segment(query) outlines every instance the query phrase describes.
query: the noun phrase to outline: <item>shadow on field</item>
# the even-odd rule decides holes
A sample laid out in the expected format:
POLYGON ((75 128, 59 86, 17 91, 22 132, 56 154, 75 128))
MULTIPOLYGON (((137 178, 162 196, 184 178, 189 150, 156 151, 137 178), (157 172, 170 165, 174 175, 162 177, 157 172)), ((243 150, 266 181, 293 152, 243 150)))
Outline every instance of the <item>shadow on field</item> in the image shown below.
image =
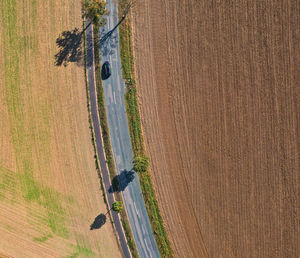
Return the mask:
POLYGON ((106 222, 106 216, 103 214, 98 215, 96 218, 95 218, 93 223, 90 226, 90 230, 98 229, 102 227, 106 222))
POLYGON ((120 175, 114 177, 112 181, 112 184, 109 189, 109 193, 118 192, 124 191, 125 189, 129 184, 129 183, 133 181, 135 177, 134 174, 136 172, 132 171, 123 170, 120 175))
POLYGON ((76 28, 70 31, 66 31, 62 32, 56 40, 56 44, 59 50, 58 51, 56 55, 55 53, 55 64, 56 66, 60 66, 62 65, 67 66, 69 62, 74 62, 78 64, 79 65, 83 65, 83 53, 82 44, 83 32, 80 32, 78 28, 76 28))
MULTIPOLYGON (((86 32, 87 26, 82 32, 78 28, 72 29, 74 30, 66 31, 62 32, 56 40, 56 44, 58 48, 58 52, 55 55, 55 66, 63 66, 67 67, 68 63, 76 63, 81 66, 83 65, 83 35, 85 30, 86 32)), ((100 49, 102 56, 106 56, 114 54, 114 50, 118 43, 118 39, 117 34, 113 34, 114 30, 107 32, 105 32, 103 28, 100 33, 100 37, 104 36, 100 40, 94 39, 94 43, 95 47, 100 47, 100 49)), ((92 40, 87 40, 87 49, 88 50, 92 48, 92 40)), ((87 58, 87 67, 91 67, 93 58, 87 58)), ((87 39, 89 39, 91 38, 90 31, 87 31, 87 39)), ((88 51, 87 50, 87 54, 91 53, 91 51, 88 51)))

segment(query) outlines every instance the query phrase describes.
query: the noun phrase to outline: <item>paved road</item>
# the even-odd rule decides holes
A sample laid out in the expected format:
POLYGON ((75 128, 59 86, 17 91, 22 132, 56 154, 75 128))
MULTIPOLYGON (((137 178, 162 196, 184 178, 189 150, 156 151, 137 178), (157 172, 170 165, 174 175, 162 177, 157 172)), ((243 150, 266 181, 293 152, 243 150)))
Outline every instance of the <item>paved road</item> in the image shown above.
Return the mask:
MULTIPOLYGON (((108 191, 111 185, 108 170, 104 153, 104 148, 102 139, 101 134, 100 126, 96 96, 95 81, 95 76, 94 57, 93 46, 94 48, 92 33, 92 25, 86 30, 87 38, 87 65, 88 79, 91 108, 92 117, 96 143, 97 151, 99 157, 101 170, 105 188, 108 200, 109 206, 112 207, 112 203, 114 202, 114 198, 113 194, 108 191)), ((119 217, 114 211, 111 211, 120 242, 124 255, 127 258, 131 257, 126 240, 121 224, 119 217)))
MULTIPOLYGON (((105 61, 109 61, 112 69, 112 73, 111 77, 103 81, 106 108, 113 152, 118 173, 120 174, 124 171, 131 171, 133 166, 133 155, 129 133, 126 111, 124 101, 124 84, 122 76, 118 40, 118 30, 115 30, 112 38, 101 45, 101 57, 102 65, 105 61)), ((160 257, 160 255, 152 231, 142 195, 138 179, 136 174, 134 174, 135 178, 128 185, 122 193, 130 223, 138 251, 141 257, 160 257)), ((117 9, 116 1, 111 0, 107 0, 107 7, 110 12, 106 25, 100 33, 100 37, 113 28, 118 22, 117 9)))

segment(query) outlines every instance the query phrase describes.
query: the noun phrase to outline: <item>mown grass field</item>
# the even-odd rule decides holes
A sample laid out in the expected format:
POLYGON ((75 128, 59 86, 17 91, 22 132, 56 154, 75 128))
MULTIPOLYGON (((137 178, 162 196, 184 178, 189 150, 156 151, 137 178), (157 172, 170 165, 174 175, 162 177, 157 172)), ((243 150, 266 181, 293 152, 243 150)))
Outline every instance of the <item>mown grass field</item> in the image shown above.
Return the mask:
POLYGON ((57 257, 62 256, 79 257, 94 256, 119 257, 120 252, 109 220, 100 230, 89 230, 95 217, 101 213, 106 213, 98 176, 96 171, 88 118, 86 91, 82 62, 70 63, 66 66, 56 66, 54 56, 57 52, 56 39, 62 32, 72 30, 77 27, 81 30, 82 24, 80 1, 23 1, 25 2, 4 0, 0 2, 0 141, 0 254, 21 257, 57 257))

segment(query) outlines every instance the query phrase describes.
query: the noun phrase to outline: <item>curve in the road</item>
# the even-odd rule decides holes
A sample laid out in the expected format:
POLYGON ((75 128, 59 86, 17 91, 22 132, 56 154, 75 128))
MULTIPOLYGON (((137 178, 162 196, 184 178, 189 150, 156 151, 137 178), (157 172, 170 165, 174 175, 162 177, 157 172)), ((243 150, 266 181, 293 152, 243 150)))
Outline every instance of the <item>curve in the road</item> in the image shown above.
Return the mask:
MULTIPOLYGON (((108 170, 104 153, 104 149, 103 142, 101 135, 100 120, 99 121, 97 102, 97 98, 95 82, 94 52, 93 31, 92 26, 89 26, 86 31, 87 51, 87 70, 89 91, 92 117, 96 144, 97 153, 99 158, 101 171, 108 202, 111 208, 114 201, 113 193, 108 192, 111 185, 108 170)), ((123 253, 126 258, 130 258, 131 257, 126 240, 124 232, 121 225, 120 219, 117 213, 112 210, 112 215, 115 226, 119 239, 123 253)))
MULTIPOLYGON (((124 100, 124 83, 122 77, 118 40, 118 29, 116 29, 111 38, 107 40, 104 44, 100 46, 102 64, 108 60, 112 68, 112 73, 111 77, 103 81, 106 108, 113 152, 118 173, 121 174, 123 170, 131 171, 133 166, 133 154, 129 132, 125 105, 124 100)), ((122 191, 125 206, 138 251, 141 257, 160 257, 157 245, 153 235, 151 226, 146 209, 137 175, 135 175, 135 179, 122 191)), ((117 6, 116 2, 111 0, 107 0, 107 8, 110 13, 106 24, 100 33, 100 37, 114 28, 114 26, 118 23, 117 6)))

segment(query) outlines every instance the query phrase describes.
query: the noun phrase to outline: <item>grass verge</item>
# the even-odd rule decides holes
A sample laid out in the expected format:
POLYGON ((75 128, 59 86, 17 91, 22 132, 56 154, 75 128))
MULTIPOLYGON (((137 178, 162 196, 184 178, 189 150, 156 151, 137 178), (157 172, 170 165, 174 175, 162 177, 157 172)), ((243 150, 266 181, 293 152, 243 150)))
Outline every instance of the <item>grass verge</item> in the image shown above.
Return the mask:
MULTIPOLYGON (((130 15, 129 15, 119 27, 120 47, 120 52, 122 67, 123 79, 125 80, 126 86, 125 100, 132 146, 135 157, 145 155, 144 143, 142 133, 138 103, 137 88, 135 78, 135 73, 132 40, 132 35, 130 19, 130 15)), ((162 219, 152 183, 150 174, 148 171, 143 173, 139 173, 139 179, 147 211, 149 217, 156 242, 160 253, 162 257, 171 257, 173 254, 162 219)), ((119 19, 122 15, 122 10, 125 9, 129 2, 128 0, 118 0, 119 19)))
MULTIPOLYGON (((100 120, 100 124, 101 128, 107 165, 109 170, 111 180, 118 175, 113 158, 110 140, 106 111, 105 106, 104 94, 101 77, 101 67, 99 47, 94 47, 95 63, 95 71, 96 83, 98 111, 100 120)), ((139 257, 130 226, 125 209, 120 212, 121 221, 125 234, 129 248, 133 257, 139 257)), ((99 29, 94 26, 94 37, 95 45, 98 45, 99 39, 99 29)), ((115 192, 115 200, 123 202, 122 196, 120 192, 115 192)))

